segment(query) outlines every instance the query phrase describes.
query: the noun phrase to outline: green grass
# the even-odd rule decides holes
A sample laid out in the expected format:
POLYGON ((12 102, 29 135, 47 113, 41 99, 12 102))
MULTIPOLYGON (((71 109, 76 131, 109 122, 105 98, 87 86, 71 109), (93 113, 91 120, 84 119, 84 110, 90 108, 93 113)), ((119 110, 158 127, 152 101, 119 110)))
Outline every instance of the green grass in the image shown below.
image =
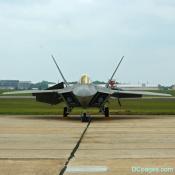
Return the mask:
MULTIPOLYGON (((115 100, 111 100, 109 104, 109 106, 111 114, 121 114, 119 115, 128 114, 138 114, 142 115, 147 114, 156 114, 171 115, 175 114, 175 100, 173 99, 166 99, 162 100, 158 99, 138 99, 130 100, 125 99, 121 100, 122 104, 122 107, 119 107, 118 102, 115 100)), ((18 114, 33 115, 38 115, 43 114, 41 115, 46 115, 50 114, 51 115, 62 114, 64 105, 64 103, 58 104, 60 105, 53 106, 46 104, 37 102, 33 99, 0 99, 0 114, 7 114, 11 115, 18 114)), ((84 109, 78 108, 74 108, 71 114, 77 114, 79 115, 83 110, 84 109)), ((98 114, 99 109, 94 108, 90 108, 89 110, 88 108, 88 112, 92 114, 98 114)))
POLYGON ((113 102, 110 104, 111 112, 114 114, 139 114, 144 115, 142 114, 147 114, 152 115, 150 114, 170 115, 175 114, 175 100, 173 99, 135 99, 130 100, 126 99, 128 100, 121 100, 122 104, 122 105, 121 109, 118 105, 114 104, 117 102, 113 102), (117 110, 116 111, 116 106, 119 109, 117 110))

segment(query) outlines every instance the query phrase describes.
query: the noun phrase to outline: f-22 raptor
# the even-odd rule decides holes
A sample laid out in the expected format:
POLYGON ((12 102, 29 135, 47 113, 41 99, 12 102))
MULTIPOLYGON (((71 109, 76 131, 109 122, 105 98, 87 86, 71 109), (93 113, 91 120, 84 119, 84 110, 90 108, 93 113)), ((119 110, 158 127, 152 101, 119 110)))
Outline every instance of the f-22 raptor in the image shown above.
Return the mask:
MULTIPOLYGON (((53 105, 55 105, 64 101, 66 105, 65 106, 63 110, 63 115, 64 117, 68 116, 73 108, 77 107, 81 107, 85 109, 89 108, 90 107, 94 107, 99 108, 101 113, 103 113, 105 117, 109 117, 109 109, 107 105, 106 105, 110 98, 116 98, 118 101, 119 105, 121 105, 120 99, 123 98, 139 98, 146 95, 151 96, 166 96, 168 97, 172 95, 166 94, 158 93, 135 91, 127 91, 120 89, 113 89, 110 87, 110 83, 113 78, 115 75, 120 65, 123 60, 124 56, 121 59, 115 70, 105 87, 99 86, 92 83, 91 83, 90 79, 87 75, 83 75, 78 83, 73 85, 70 85, 64 76, 53 55, 52 54, 52 58, 57 67, 60 74, 63 80, 63 82, 57 84, 45 90, 32 90, 24 91, 8 92, 4 94, 23 94, 30 93, 34 96, 36 97, 36 101, 47 103, 53 105)), ((81 118, 82 122, 86 122, 90 120, 86 112, 84 112, 81 116, 81 118)))

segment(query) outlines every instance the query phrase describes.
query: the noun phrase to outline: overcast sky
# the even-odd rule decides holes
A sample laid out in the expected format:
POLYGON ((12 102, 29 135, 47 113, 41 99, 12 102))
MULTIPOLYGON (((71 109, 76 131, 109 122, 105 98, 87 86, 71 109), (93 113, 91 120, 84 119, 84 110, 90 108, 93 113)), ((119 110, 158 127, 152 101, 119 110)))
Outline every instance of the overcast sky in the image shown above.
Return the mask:
POLYGON ((0 79, 9 79, 30 80, 34 82, 43 80, 56 81, 61 80, 60 76, 50 56, 52 54, 55 56, 66 78, 70 81, 77 81, 83 73, 89 74, 92 80, 102 80, 106 81, 111 75, 120 58, 124 55, 125 58, 115 78, 121 82, 126 82, 135 83, 148 82, 151 84, 159 84, 170 85, 175 83, 175 0, 0 0, 0 79))

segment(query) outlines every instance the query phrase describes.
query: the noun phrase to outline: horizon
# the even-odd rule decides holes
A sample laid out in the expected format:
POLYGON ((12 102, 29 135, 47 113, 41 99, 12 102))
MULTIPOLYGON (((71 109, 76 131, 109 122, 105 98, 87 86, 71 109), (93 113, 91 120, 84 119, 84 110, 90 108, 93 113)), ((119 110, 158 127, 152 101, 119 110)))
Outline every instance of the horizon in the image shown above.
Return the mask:
MULTIPOLYGON (((174 86, 175 84, 167 85, 159 84, 161 83, 156 84, 152 84, 148 82, 139 82, 135 83, 129 82, 119 82, 114 80, 116 79, 114 79, 111 81, 115 81, 116 84, 121 85, 137 86, 144 85, 148 87, 151 86, 159 86, 159 85, 167 87, 174 86)), ((63 82, 64 81, 55 82, 47 80, 41 80, 34 82, 35 81, 26 80, 10 79, 0 79, 0 81, 14 81, 25 82, 29 83, 34 84, 45 82, 52 84, 55 84, 63 82)), ((99 80, 93 80, 95 81, 91 81, 91 83, 99 82, 99 84, 103 84, 108 82, 107 81, 99 80)), ((77 83, 80 81, 68 81, 69 84, 73 83, 77 83)))

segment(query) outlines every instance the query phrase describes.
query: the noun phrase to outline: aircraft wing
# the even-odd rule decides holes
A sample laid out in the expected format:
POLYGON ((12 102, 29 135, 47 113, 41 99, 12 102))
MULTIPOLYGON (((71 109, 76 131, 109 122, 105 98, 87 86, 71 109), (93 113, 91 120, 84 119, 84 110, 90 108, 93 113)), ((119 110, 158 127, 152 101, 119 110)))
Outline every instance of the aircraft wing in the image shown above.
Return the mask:
POLYGON ((67 94, 71 94, 72 90, 70 87, 68 88, 60 89, 56 89, 40 90, 28 90, 22 91, 6 92, 2 94, 6 95, 23 94, 31 94, 36 97, 36 101, 37 101, 50 104, 53 105, 57 104, 63 101, 63 96, 67 94))
POLYGON ((112 90, 112 92, 111 97, 122 98, 138 98, 144 96, 158 96, 167 97, 171 97, 171 96, 170 94, 158 93, 149 92, 141 91, 132 91, 116 90, 112 90))
POLYGON ((50 93, 58 93, 59 94, 68 92, 68 90, 62 89, 56 89, 54 90, 31 90, 19 91, 5 92, 2 94, 6 95, 10 95, 25 94, 35 94, 50 93))

